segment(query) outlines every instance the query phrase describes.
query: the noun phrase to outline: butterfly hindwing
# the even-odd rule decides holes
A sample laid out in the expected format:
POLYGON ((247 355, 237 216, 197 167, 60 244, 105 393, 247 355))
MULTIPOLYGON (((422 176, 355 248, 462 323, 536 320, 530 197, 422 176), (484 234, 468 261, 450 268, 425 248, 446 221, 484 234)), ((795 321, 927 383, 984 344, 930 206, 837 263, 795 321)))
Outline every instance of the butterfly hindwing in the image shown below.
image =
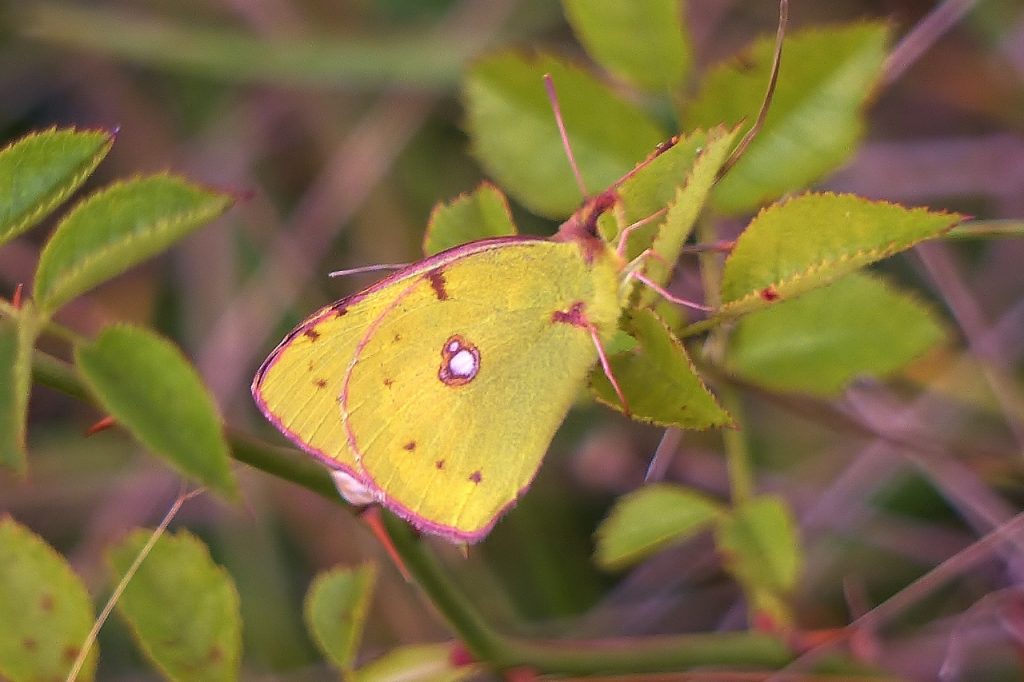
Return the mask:
POLYGON ((386 302, 380 295, 361 298, 358 303, 343 300, 321 309, 289 334, 267 359, 257 374, 252 389, 256 402, 267 418, 295 444, 332 467, 341 469, 359 479, 357 464, 349 449, 338 406, 338 398, 347 368, 363 328, 380 312, 386 302))

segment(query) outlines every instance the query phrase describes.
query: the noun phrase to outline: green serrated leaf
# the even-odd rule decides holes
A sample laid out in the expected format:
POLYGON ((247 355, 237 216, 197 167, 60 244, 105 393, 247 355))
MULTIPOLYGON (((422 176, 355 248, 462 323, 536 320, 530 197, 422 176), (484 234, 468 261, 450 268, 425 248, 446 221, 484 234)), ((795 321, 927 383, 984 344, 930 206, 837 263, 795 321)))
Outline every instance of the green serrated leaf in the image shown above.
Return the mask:
MULTIPOLYGON (((129 625, 136 642, 153 664, 170 680, 238 680, 241 651, 241 624, 238 593, 230 575, 212 560, 203 542, 183 529, 175 534, 166 533, 158 539, 126 587, 117 604, 117 610, 129 625)), ((125 574, 151 537, 152 531, 138 529, 108 551, 107 560, 115 583, 125 574)))
POLYGON ((355 569, 337 569, 320 573, 314 580, 306 596, 304 604, 304 612, 307 626, 319 648, 335 666, 344 672, 351 673, 362 636, 376 578, 376 570, 373 564, 365 564, 355 569))
POLYGON ((61 203, 84 182, 111 148, 114 138, 110 132, 51 128, 21 138, 0 151, 0 245, 29 229, 61 203))
MULTIPOLYGON (((634 351, 610 357, 613 373, 628 402, 630 418, 659 425, 691 429, 700 429, 731 424, 732 420, 717 402, 698 376, 682 344, 655 313, 648 309, 630 309, 625 314, 623 326, 639 343, 634 351)), ((617 394, 599 365, 591 374, 592 393, 600 401, 616 409, 622 409, 617 394)))
MULTIPOLYGON (((654 257, 649 258, 645 265, 645 274, 652 280, 661 285, 667 284, 673 269, 714 184, 718 173, 728 156, 739 129, 734 129, 728 132, 711 131, 706 145, 702 147, 684 184, 679 186, 663 220, 660 224, 652 246, 654 257)), ((647 286, 640 290, 640 305, 652 305, 658 298, 657 292, 647 286)))
POLYGON ((795 521, 784 499, 773 496, 761 496, 743 502, 719 522, 716 531, 717 547, 724 557, 726 567, 747 590, 763 589, 775 594, 790 591, 795 585, 801 568, 802 558, 795 521))
POLYGON ((32 354, 41 321, 36 314, 31 301, 26 301, 18 314, 17 318, 0 317, 0 466, 23 474, 26 469, 26 430, 29 399, 31 387, 31 366, 32 354))
POLYGON ((205 189, 173 176, 157 175, 117 183, 101 190, 80 203, 64 218, 42 251, 35 279, 34 295, 41 309, 49 313, 91 288, 165 249, 179 239, 226 210, 232 200, 228 195, 205 189))
POLYGON ((806 194, 762 210, 741 234, 724 265, 721 288, 722 313, 729 315, 741 314, 824 285, 859 268, 897 253, 927 239, 939 236, 957 223, 961 217, 951 213, 931 212, 922 208, 911 209, 885 202, 875 202, 852 195, 806 194))
POLYGON ((451 661, 453 644, 447 643, 406 646, 395 649, 357 671, 353 678, 354 682, 392 682, 398 680, 402 682, 461 682, 481 673, 480 665, 468 665, 458 666, 451 661))
POLYGON ((899 290, 868 274, 854 272, 828 286, 741 318, 730 338, 727 366, 734 373, 750 381, 774 390, 798 391, 825 396, 837 394, 852 379, 860 375, 881 376, 899 369, 941 341, 944 336, 943 326, 933 311, 908 293, 899 290))
POLYGON ((423 253, 428 257, 446 249, 484 238, 516 235, 517 231, 506 197, 498 188, 485 181, 471 193, 461 195, 449 203, 438 203, 432 211, 423 242, 423 253))
POLYGON ((711 137, 721 134, 721 129, 713 131, 698 130, 663 143, 650 155, 634 167, 615 189, 616 202, 613 211, 604 212, 598 219, 598 230, 604 240, 617 246, 620 232, 629 226, 634 226, 628 238, 627 256, 631 259, 650 246, 660 222, 656 220, 640 226, 635 225, 661 211, 673 199, 679 187, 683 185, 692 170, 697 158, 711 137))
POLYGON ((707 528, 725 513, 720 504, 711 498, 696 491, 665 483, 646 486, 619 499, 609 514, 596 531, 596 562, 605 569, 619 569, 634 564, 655 553, 667 545, 684 540, 707 528))
MULTIPOLYGON (((801 189, 843 163, 853 153, 864 129, 862 110, 879 79, 887 50, 889 29, 882 23, 862 23, 838 27, 806 29, 787 34, 777 87, 763 128, 740 160, 714 190, 712 201, 718 211, 733 214, 747 211, 791 191, 801 189)), ((696 98, 684 109, 683 118, 685 128, 747 122, 748 129, 756 118, 767 88, 775 37, 767 37, 756 42, 744 55, 711 71, 696 98)))
POLYGON ((690 44, 683 25, 684 13, 683 3, 677 0, 562 0, 565 13, 577 37, 594 60, 611 73, 641 88, 653 91, 674 91, 682 86, 690 71, 693 58, 690 44))
POLYGON ((507 52, 489 56, 477 62, 469 71, 463 85, 470 134, 474 153, 492 177, 515 198, 536 213, 555 218, 567 217, 582 201, 564 152, 553 112, 542 81, 543 74, 550 73, 557 91, 569 138, 589 191, 600 190, 617 180, 650 152, 666 135, 650 117, 614 94, 612 90, 586 72, 548 55, 528 57, 518 53, 507 52))
MULTIPOLYGON (((61 555, 39 537, 9 517, 0 517, 0 648, 0 678, 14 682, 39 682, 65 679, 91 629, 94 618, 90 598, 80 580, 61 555)), ((98 651, 94 645, 77 678, 87 682, 93 679, 98 651)))
POLYGON ((75 348, 75 359, 83 378, 104 409, 148 448, 165 458, 180 471, 231 497, 236 496, 236 486, 229 464, 229 452, 216 406, 193 367, 175 346, 165 339, 145 329, 124 325, 106 327, 94 342, 75 348))

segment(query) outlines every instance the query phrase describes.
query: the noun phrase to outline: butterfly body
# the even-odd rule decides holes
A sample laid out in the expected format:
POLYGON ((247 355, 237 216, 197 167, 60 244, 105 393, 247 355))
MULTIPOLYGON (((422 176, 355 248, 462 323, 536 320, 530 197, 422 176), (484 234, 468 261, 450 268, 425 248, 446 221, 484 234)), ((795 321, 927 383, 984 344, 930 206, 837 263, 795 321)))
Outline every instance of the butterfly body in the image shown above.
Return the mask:
POLYGON ((265 361, 252 384, 254 398, 266 417, 292 441, 348 479, 351 484, 421 529, 464 543, 481 539, 530 484, 553 436, 598 358, 595 342, 611 339, 622 309, 622 265, 615 252, 594 237, 574 236, 557 240, 508 237, 471 242, 420 261, 354 295, 319 310, 290 333, 265 361))

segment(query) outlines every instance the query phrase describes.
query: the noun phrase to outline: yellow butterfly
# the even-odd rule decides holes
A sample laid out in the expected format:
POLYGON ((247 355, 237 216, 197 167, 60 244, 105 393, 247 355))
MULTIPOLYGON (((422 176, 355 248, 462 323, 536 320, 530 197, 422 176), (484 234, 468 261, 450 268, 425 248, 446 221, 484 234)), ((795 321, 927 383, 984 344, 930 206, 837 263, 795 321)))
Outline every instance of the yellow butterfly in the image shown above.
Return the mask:
POLYGON ((253 398, 266 417, 293 442, 331 467, 342 493, 354 504, 381 503, 420 529, 459 542, 478 542, 530 484, 551 440, 599 356, 601 345, 611 339, 626 299, 622 257, 595 234, 595 220, 610 204, 607 197, 591 201, 550 240, 525 237, 492 238, 460 245, 416 263, 354 295, 322 308, 287 335, 261 366, 252 385, 253 398))

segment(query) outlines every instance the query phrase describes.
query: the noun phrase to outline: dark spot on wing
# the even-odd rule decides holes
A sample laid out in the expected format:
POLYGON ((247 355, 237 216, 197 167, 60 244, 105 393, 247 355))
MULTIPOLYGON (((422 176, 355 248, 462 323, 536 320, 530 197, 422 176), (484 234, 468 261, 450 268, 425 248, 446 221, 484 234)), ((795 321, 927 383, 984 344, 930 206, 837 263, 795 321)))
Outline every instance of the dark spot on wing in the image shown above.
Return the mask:
POLYGON ((760 292, 760 295, 763 300, 771 302, 776 300, 780 298, 780 294, 773 287, 769 286, 764 289, 760 292))
POLYGON ((389 387, 393 385, 394 381, 392 378, 386 377, 383 381, 384 386, 389 387))
POLYGON ((440 300, 448 300, 448 294, 446 290, 446 283, 443 272, 441 268, 436 268, 425 274, 434 291, 436 296, 440 300))
POLYGON ((22 645, 25 650, 29 651, 33 651, 37 649, 38 645, 37 641, 34 639, 29 637, 25 637, 22 641, 22 645))
POLYGON ((314 362, 310 359, 307 364, 307 368, 311 373, 314 369, 314 362))
POLYGON ((584 314, 584 305, 582 301, 577 301, 567 310, 557 310, 553 312, 551 318, 553 322, 569 324, 574 326, 587 327, 584 314))
POLYGON ((39 603, 40 607, 43 611, 48 613, 52 611, 54 606, 54 597, 49 594, 44 594, 41 598, 39 603))
POLYGON ((435 463, 435 467, 439 470, 443 469, 445 464, 445 460, 441 459, 443 460, 437 460, 435 463))
POLYGON ((318 389, 322 389, 326 387, 327 385, 327 381, 322 378, 318 378, 314 383, 317 387, 318 389))
POLYGON ((311 342, 316 342, 321 336, 319 332, 312 328, 309 328, 303 332, 303 335, 310 339, 311 342))
POLYGON ((414 451, 416 448, 416 442, 414 441, 410 441, 404 445, 403 448, 407 451, 414 451))
POLYGON ((478 484, 482 481, 482 476, 481 471, 477 470, 470 475, 468 480, 472 481, 473 483, 478 484))
POLYGON ((400 334, 396 333, 393 338, 394 342, 399 342, 401 339, 402 338, 400 334))
POLYGON ((343 303, 338 303, 333 306, 334 314, 337 317, 344 317, 347 313, 347 308, 343 303))
POLYGON ((77 658, 80 652, 79 648, 74 646, 65 646, 62 652, 63 660, 69 664, 74 662, 77 658))

